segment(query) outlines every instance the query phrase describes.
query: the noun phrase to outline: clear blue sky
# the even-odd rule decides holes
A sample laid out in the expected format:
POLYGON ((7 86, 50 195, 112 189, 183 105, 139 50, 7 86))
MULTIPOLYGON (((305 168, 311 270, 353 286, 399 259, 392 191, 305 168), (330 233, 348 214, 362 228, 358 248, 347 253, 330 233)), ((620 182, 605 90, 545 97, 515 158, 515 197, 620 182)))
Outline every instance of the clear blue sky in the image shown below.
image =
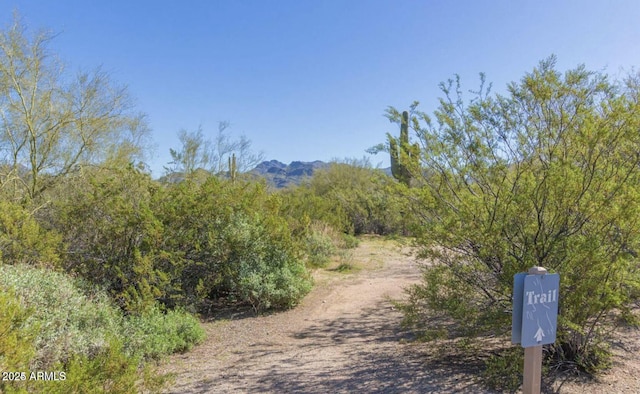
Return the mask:
MULTIPOLYGON (((437 84, 459 73, 465 89, 478 88, 478 72, 485 72, 495 91, 502 91, 508 82, 519 79, 550 54, 557 55, 559 69, 566 70, 584 62, 588 69, 604 71, 618 78, 640 63, 640 1, 525 1, 295 0, 212 0, 208 1, 76 0, 0 0, 0 22, 6 26, 16 8, 30 29, 47 28, 59 34, 51 47, 73 69, 91 69, 101 64, 118 82, 128 85, 140 111, 147 113, 156 148, 149 163, 155 176, 161 175, 163 165, 170 161, 169 148, 178 146, 177 131, 182 128, 195 129, 201 124, 205 132, 216 134, 218 121, 228 120, 235 135, 245 134, 252 141, 255 149, 265 151, 266 158, 289 162, 363 157, 367 148, 384 141, 386 131, 399 132, 382 115, 388 105, 403 109, 415 100, 421 101, 421 109, 431 113, 440 94, 437 84)), ((381 154, 372 157, 372 162, 388 166, 388 158, 381 154)))

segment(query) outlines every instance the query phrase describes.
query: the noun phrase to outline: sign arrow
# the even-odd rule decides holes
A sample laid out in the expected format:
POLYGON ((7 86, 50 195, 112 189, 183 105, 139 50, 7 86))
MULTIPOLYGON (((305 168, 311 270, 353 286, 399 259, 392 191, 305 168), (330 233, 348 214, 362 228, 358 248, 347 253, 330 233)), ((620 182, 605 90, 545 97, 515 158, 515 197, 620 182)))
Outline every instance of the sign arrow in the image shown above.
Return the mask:
POLYGON ((534 336, 534 338, 538 341, 536 342, 541 342, 543 337, 545 336, 545 335, 542 328, 540 326, 534 336))

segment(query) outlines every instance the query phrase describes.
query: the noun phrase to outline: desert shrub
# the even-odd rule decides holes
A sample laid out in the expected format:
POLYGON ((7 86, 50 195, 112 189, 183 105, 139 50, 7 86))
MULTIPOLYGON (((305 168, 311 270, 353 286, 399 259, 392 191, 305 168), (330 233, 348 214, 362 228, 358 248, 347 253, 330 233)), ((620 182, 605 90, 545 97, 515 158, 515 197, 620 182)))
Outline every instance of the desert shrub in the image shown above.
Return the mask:
POLYGON ((4 200, 0 200, 0 257, 4 263, 15 264, 23 263, 30 264, 43 264, 56 265, 59 261, 59 252, 61 248, 61 237, 52 231, 47 231, 41 227, 31 213, 20 205, 4 200))
POLYGON ((148 359, 157 359, 169 354, 190 350, 194 344, 200 343, 206 335, 197 318, 190 314, 179 310, 171 310, 164 313, 157 307, 138 315, 130 315, 123 321, 122 334, 125 339, 124 348, 125 353, 148 359))
POLYGON ((349 254, 348 249, 352 249, 358 246, 358 238, 350 234, 339 232, 324 222, 313 222, 308 228, 304 236, 303 243, 307 263, 312 267, 323 267, 327 265, 334 256, 341 259, 349 254))
POLYGON ((331 257, 336 253, 338 248, 336 244, 340 240, 339 235, 333 228, 320 222, 316 222, 311 225, 305 238, 305 251, 307 256, 307 260, 310 265, 314 267, 321 267, 329 263, 331 257))
POLYGON ((73 392, 112 393, 131 393, 137 391, 136 383, 139 379, 138 370, 138 360, 126 356, 122 349, 122 343, 116 340, 111 339, 107 345, 90 358, 83 355, 75 355, 65 364, 66 374, 69 381, 65 380, 59 392, 73 392))
POLYGON ((31 362, 32 368, 45 369, 50 368, 58 362, 66 362, 69 355, 74 354, 90 356, 105 347, 107 336, 119 330, 121 316, 105 295, 97 292, 88 296, 82 293, 74 284, 72 279, 63 274, 44 269, 35 268, 24 265, 0 266, 0 287, 11 289, 21 301, 25 305, 31 309, 30 323, 40 327, 34 343, 37 352, 31 362))
POLYGON ((141 392, 160 392, 167 380, 167 376, 157 374, 153 366, 147 365, 142 368, 139 367, 139 359, 127 355, 123 350, 122 342, 114 338, 108 338, 107 344, 99 351, 90 357, 76 354, 72 355, 66 363, 54 366, 52 371, 58 372, 58 381, 26 381, 25 387, 28 392, 33 392, 55 394, 80 393, 112 393, 125 394, 141 392), (64 379, 61 379, 59 372, 64 372, 64 379))
POLYGON ((140 312, 152 306, 161 294, 166 278, 157 268, 158 246, 162 236, 162 227, 149 206, 158 186, 145 174, 130 166, 122 169, 106 169, 88 168, 81 171, 63 185, 64 191, 55 202, 50 217, 57 231, 63 236, 66 247, 63 261, 65 270, 78 275, 107 290, 119 307, 128 312, 140 312))
POLYGON ((279 193, 282 198, 280 216, 287 218, 288 222, 293 234, 299 239, 304 240, 310 229, 311 223, 324 223, 337 230, 349 234, 354 234, 354 227, 352 222, 345 211, 343 206, 330 198, 312 189, 309 184, 302 184, 302 185, 286 189, 279 193))
MULTIPOLYGON (((34 344, 33 344, 38 327, 33 324, 29 324, 28 319, 31 315, 32 311, 22 305, 12 290, 0 285, 0 334, 0 371, 24 371, 28 369, 29 363, 35 352, 34 344)), ((4 382, 0 380, 0 389, 3 389, 4 382)))
POLYGON ((497 353, 491 355, 485 364, 485 369, 482 374, 483 381, 488 387, 499 390, 507 390, 515 393, 522 383, 522 378, 524 361, 523 350, 520 346, 504 349, 497 353))
MULTIPOLYGON (((12 316, 13 326, 0 337, 0 361, 2 371, 24 371, 27 375, 25 381, 0 382, 0 388, 7 393, 43 392, 54 393, 85 392, 114 392, 129 393, 135 391, 132 387, 138 379, 138 360, 126 356, 109 338, 118 331, 118 309, 109 304, 105 294, 101 301, 84 296, 74 287, 71 279, 61 274, 24 265, 0 266, 0 289, 7 289, 16 296, 7 304, 7 292, 0 291, 1 316, 12 316), (56 372, 56 376, 65 380, 53 381, 30 381, 29 371, 39 371, 56 372), (4 343, 10 347, 8 351, 2 350, 4 343), (66 376, 62 377, 58 372, 64 372, 66 376), (25 315, 24 308, 31 312, 25 315)), ((0 319, 1 326, 4 319, 0 319)))
POLYGON ((45 269, 22 265, 0 265, 0 333, 0 368, 5 371, 12 369, 28 371, 65 371, 66 377, 65 381, 17 383, 0 387, 5 392, 45 392, 58 393, 81 392, 136 392, 142 390, 159 390, 168 377, 157 373, 152 364, 144 361, 158 358, 175 352, 187 350, 204 339, 204 332, 196 318, 182 311, 169 311, 163 314, 156 306, 142 315, 130 314, 126 316, 111 300, 105 292, 97 289, 86 281, 78 282, 64 274, 45 269))
POLYGON ((67 364, 71 355, 90 358, 106 350, 111 339, 122 342, 124 352, 127 356, 142 359, 158 358, 178 351, 186 350, 203 339, 204 333, 196 318, 182 311, 169 311, 165 314, 160 312, 156 306, 142 315, 130 314, 125 317, 104 291, 100 291, 86 282, 79 284, 67 275, 44 269, 40 269, 22 265, 10 266, 0 266, 0 289, 9 289, 31 312, 27 324, 39 328, 34 338, 35 354, 30 360, 30 366, 41 370, 50 369, 58 363, 67 364))
MULTIPOLYGON (((266 242, 265 244, 258 246, 258 253, 238 260, 240 267, 237 282, 237 292, 242 300, 248 301, 256 311, 267 309, 286 309, 294 306, 311 290, 311 279, 302 261, 285 248, 274 248, 266 242)), ((245 240, 251 242, 250 238, 245 240)))
POLYGON ((298 187, 283 191, 284 202, 282 214, 290 218, 293 228, 315 222, 322 222, 345 234, 379 234, 384 235, 403 232, 405 227, 403 203, 398 194, 393 192, 396 181, 381 170, 372 168, 367 161, 348 161, 346 162, 333 162, 328 168, 316 171, 310 181, 298 187), (305 216, 308 220, 305 224, 305 216))
POLYGON ((342 234, 341 237, 342 240, 341 247, 345 249, 353 249, 358 247, 359 243, 359 239, 356 237, 350 234, 342 234))
MULTIPOLYGON (((444 95, 435 114, 436 122, 412 106, 412 124, 423 148, 420 154, 420 168, 413 168, 417 187, 406 191, 414 213, 422 223, 414 228, 424 256, 435 262, 424 267, 424 280, 413 288, 408 318, 436 329, 445 325, 457 327, 456 334, 469 336, 504 335, 510 332, 512 291, 514 273, 527 271, 531 266, 542 266, 561 275, 557 342, 548 347, 548 360, 560 368, 568 367, 593 374, 608 365, 608 343, 614 318, 631 315, 640 285, 637 256, 640 249, 639 213, 640 203, 640 117, 640 77, 633 75, 620 82, 612 82, 604 75, 579 67, 562 74, 555 69, 555 58, 549 58, 520 80, 509 85, 507 96, 489 95, 483 85, 471 101, 464 101, 459 81, 442 84, 444 95), (426 322, 410 314, 417 312, 442 317, 426 322)), ((389 115, 399 120, 399 111, 390 108, 389 115)))
POLYGON ((211 177, 203 183, 187 181, 169 187, 160 199, 156 200, 156 213, 161 219, 167 235, 164 239, 163 248, 165 255, 163 269, 171 280, 170 292, 163 299, 164 304, 200 308, 209 301, 248 303, 261 308, 279 308, 293 306, 309 291, 310 279, 303 263, 299 257, 300 253, 285 220, 278 216, 280 200, 277 196, 269 195, 264 184, 225 181, 211 177))

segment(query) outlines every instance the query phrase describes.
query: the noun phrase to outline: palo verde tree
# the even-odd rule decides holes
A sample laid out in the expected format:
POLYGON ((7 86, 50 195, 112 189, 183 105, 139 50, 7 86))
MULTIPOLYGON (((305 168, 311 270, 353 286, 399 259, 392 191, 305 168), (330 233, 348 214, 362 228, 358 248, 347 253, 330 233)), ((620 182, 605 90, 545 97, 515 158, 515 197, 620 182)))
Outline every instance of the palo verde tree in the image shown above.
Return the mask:
POLYGON ((640 78, 633 75, 620 82, 610 81, 606 75, 586 70, 584 66, 562 73, 555 69, 555 57, 544 60, 518 82, 511 83, 505 95, 490 94, 484 83, 471 101, 464 101, 458 79, 441 85, 444 94, 433 120, 424 113, 416 111, 413 121, 414 129, 421 142, 421 169, 413 175, 419 176, 421 187, 410 190, 415 212, 422 222, 415 230, 423 247, 421 256, 431 258, 436 263, 424 267, 424 281, 409 290, 410 300, 405 309, 408 323, 419 325, 432 332, 475 337, 490 334, 506 334, 510 330, 513 274, 540 265, 561 275, 558 340, 549 350, 549 359, 557 366, 570 366, 591 373, 605 365, 608 357, 606 342, 614 319, 634 317, 630 305, 639 296, 640 280, 637 257, 640 250, 640 78), (456 322, 457 331, 438 325, 435 321, 456 322), (443 320, 428 319, 435 315, 447 318, 443 320))
POLYGON ((40 195, 79 165, 117 159, 131 160, 141 153, 141 147, 148 130, 142 116, 134 111, 126 88, 115 85, 104 71, 82 72, 74 76, 65 73, 63 67, 48 49, 53 36, 43 32, 31 35, 16 17, 12 25, 0 32, 0 187, 10 190, 16 199, 30 200, 40 195))

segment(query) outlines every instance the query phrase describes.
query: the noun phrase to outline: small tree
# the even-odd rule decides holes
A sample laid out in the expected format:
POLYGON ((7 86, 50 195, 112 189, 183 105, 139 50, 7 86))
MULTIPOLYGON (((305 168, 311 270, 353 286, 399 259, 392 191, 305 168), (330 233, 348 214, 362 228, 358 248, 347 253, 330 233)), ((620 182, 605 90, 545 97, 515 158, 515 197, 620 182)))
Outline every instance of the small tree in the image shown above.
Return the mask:
POLYGON ((143 116, 134 112, 126 88, 117 86, 111 82, 107 74, 100 70, 90 73, 83 72, 74 77, 65 74, 62 66, 48 50, 48 45, 53 36, 43 32, 30 37, 17 19, 9 28, 0 32, 0 187, 7 187, 20 198, 34 199, 76 168, 79 164, 102 162, 115 159, 128 161, 140 154, 144 138, 148 131, 143 116))
POLYGON ((421 177, 421 188, 410 190, 416 216, 422 222, 415 230, 423 247, 421 256, 431 258, 436 263, 424 267, 424 282, 409 289, 410 301, 405 307, 408 322, 438 332, 448 332, 424 316, 441 315, 458 324, 448 333, 474 337, 490 333, 505 334, 510 328, 513 275, 537 264, 561 275, 561 292, 557 343, 548 349, 559 365, 571 365, 591 373, 607 363, 606 340, 611 321, 619 315, 631 318, 630 303, 637 298, 640 282, 637 255, 640 245, 640 85, 636 76, 621 83, 611 83, 605 75, 588 71, 582 66, 562 74, 555 69, 555 57, 550 57, 518 82, 509 84, 507 95, 490 95, 484 84, 469 103, 464 102, 458 80, 441 85, 444 95, 433 121, 425 114, 415 111, 413 125, 422 145, 421 170, 413 175, 421 177))

